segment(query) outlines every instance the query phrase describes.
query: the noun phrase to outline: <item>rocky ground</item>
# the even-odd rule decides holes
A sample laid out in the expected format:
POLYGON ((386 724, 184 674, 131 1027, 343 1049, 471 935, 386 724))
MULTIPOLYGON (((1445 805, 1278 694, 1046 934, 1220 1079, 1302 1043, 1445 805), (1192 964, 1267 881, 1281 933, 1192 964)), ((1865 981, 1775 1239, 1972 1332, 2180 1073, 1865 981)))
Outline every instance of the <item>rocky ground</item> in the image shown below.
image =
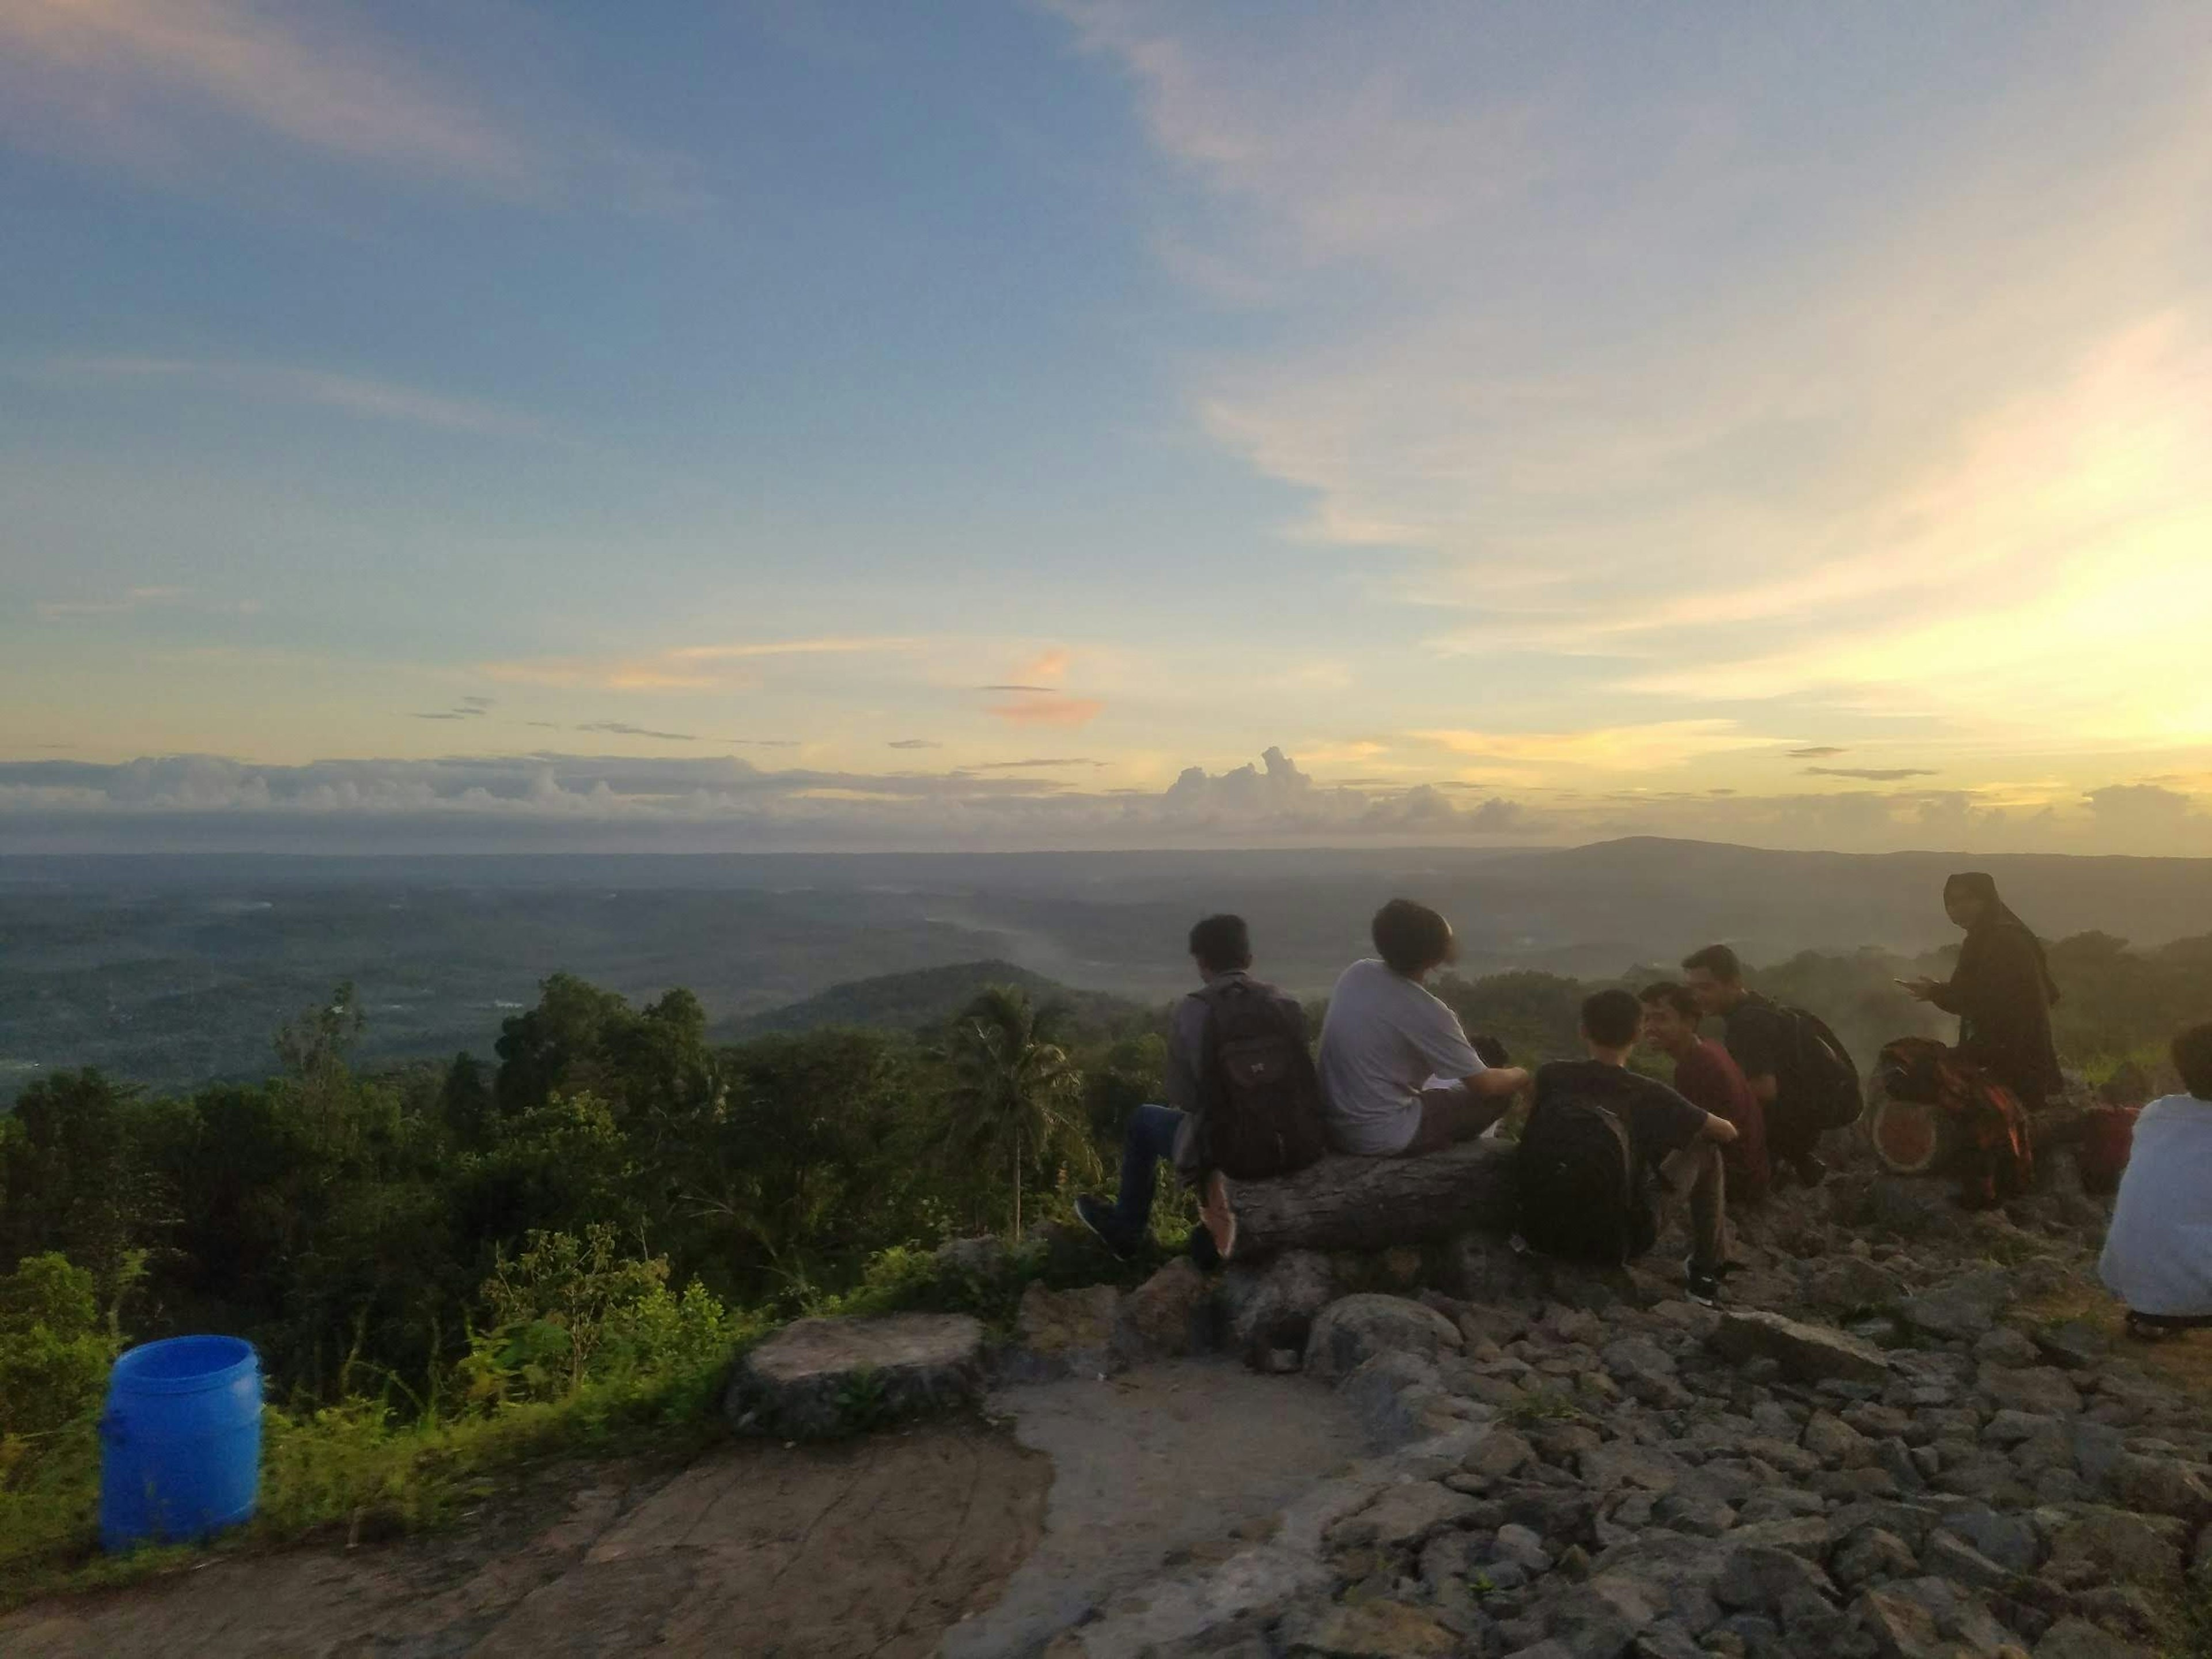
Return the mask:
POLYGON ((1258 1364, 1327 1379, 1356 1411, 1379 1455, 1301 1496, 1267 1533, 1210 1566, 1165 1576, 1098 1609, 1055 1638, 1052 1659, 1187 1656, 1584 1659, 1803 1656, 1854 1659, 2020 1654, 2067 1659, 2187 1650, 2175 1618, 2197 1573, 2212 1571, 2212 1418, 2202 1396, 2172 1385, 2094 1324, 2053 1316, 2085 1304, 2105 1212, 2061 1171, 2054 1186, 2001 1213, 1963 1215, 1942 1184, 1845 1174, 1745 1219, 1724 1310, 1682 1300, 1679 1266, 1604 1275, 1540 1264, 1481 1238, 1392 1264, 1293 1255, 1231 1272, 1218 1295, 1223 1334, 1258 1364))

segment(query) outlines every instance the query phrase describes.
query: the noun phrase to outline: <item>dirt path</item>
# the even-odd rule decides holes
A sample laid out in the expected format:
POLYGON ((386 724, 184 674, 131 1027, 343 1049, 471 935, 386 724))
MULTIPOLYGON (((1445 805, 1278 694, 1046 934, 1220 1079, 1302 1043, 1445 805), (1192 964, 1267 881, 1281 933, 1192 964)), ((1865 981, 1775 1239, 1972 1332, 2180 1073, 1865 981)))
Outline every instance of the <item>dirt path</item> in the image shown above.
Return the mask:
POLYGON ((992 1404, 1016 1419, 1012 1433, 963 1420, 824 1448, 724 1447, 677 1472, 627 1465, 574 1466, 540 1478, 562 1482, 534 1503, 525 1495, 464 1534, 386 1546, 221 1559, 185 1574, 126 1589, 34 1604, 0 1620, 0 1654, 9 1659, 431 1659, 722 1652, 760 1659, 908 1659, 944 1651, 960 1659, 1008 1659, 1177 1555, 1218 1545, 1360 1450, 1340 1405, 1319 1384, 1255 1376, 1224 1362, 1182 1362, 1103 1382, 1087 1378, 1008 1391, 992 1404))

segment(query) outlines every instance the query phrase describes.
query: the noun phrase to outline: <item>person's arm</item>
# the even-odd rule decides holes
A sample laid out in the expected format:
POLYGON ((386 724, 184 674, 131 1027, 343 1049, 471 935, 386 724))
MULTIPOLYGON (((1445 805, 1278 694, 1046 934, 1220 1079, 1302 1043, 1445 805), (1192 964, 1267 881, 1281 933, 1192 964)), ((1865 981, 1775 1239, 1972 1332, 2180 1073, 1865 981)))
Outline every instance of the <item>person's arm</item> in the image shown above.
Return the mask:
POLYGON ((1186 997, 1176 1006, 1170 1030, 1164 1085, 1167 1104, 1186 1113, 1196 1113, 1201 1102, 1197 1056, 1203 1053, 1206 1027, 1211 1013, 1206 1003, 1194 995, 1186 997))
POLYGON ((1705 1139, 1723 1144, 1734 1142, 1739 1138, 1739 1131, 1736 1126, 1725 1117, 1713 1114, 1707 1114, 1698 1133, 1705 1139))
POLYGON ((1472 1094, 1483 1098, 1507 1097, 1517 1093, 1528 1086, 1531 1074, 1524 1068, 1516 1066, 1486 1067, 1461 1079, 1463 1085, 1472 1094))

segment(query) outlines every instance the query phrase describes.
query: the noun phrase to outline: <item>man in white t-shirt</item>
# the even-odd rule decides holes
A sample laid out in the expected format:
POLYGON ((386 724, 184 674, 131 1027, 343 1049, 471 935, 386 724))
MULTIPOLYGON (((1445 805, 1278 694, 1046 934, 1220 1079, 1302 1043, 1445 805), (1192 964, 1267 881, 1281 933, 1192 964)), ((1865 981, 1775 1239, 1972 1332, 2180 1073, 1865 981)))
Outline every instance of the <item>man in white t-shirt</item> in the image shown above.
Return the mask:
POLYGON ((1517 1066, 1486 1067, 1470 1043, 1455 1014, 1421 983, 1427 974, 1453 959, 1455 946, 1450 926, 1439 913, 1407 899, 1393 899, 1374 918, 1370 933, 1379 957, 1353 963, 1336 981, 1325 1018, 1317 1061, 1327 1127, 1333 1145, 1346 1153, 1388 1156, 1427 1152, 1480 1134, 1504 1115, 1514 1094, 1527 1085, 1529 1074, 1517 1066))
POLYGON ((2124 1304, 2129 1334, 2149 1340, 2212 1323, 2212 1023, 2185 1030, 2173 1042, 2172 1054, 2186 1092, 2161 1098, 2143 1109, 2134 1126, 2132 1150, 2119 1188, 2100 1266, 2100 1277, 2124 1304))

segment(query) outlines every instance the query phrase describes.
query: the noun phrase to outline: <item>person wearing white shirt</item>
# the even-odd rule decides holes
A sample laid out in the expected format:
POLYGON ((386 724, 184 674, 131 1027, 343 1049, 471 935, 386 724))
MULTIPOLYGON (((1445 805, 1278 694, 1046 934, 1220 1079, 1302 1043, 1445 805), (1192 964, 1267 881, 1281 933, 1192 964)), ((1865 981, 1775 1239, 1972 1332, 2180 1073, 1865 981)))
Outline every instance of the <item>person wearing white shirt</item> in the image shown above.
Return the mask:
POLYGON ((2139 1115, 2100 1267, 2100 1277, 2125 1306, 2130 1335, 2155 1340, 2185 1329, 2212 1323, 2212 1022, 2185 1030, 2172 1042, 2172 1058, 2187 1091, 2152 1102, 2139 1115))
POLYGON ((1478 1136, 1505 1114, 1513 1095, 1528 1085, 1528 1073, 1517 1066, 1486 1066, 1475 1052, 1454 1012, 1424 986, 1425 975, 1455 958, 1455 946, 1450 926, 1439 912, 1400 897, 1387 903, 1374 917, 1370 933, 1378 957, 1355 962, 1340 975, 1331 995, 1320 1042, 1318 1063, 1325 1122, 1332 1145, 1346 1153, 1386 1156, 1419 1154, 1478 1136))

